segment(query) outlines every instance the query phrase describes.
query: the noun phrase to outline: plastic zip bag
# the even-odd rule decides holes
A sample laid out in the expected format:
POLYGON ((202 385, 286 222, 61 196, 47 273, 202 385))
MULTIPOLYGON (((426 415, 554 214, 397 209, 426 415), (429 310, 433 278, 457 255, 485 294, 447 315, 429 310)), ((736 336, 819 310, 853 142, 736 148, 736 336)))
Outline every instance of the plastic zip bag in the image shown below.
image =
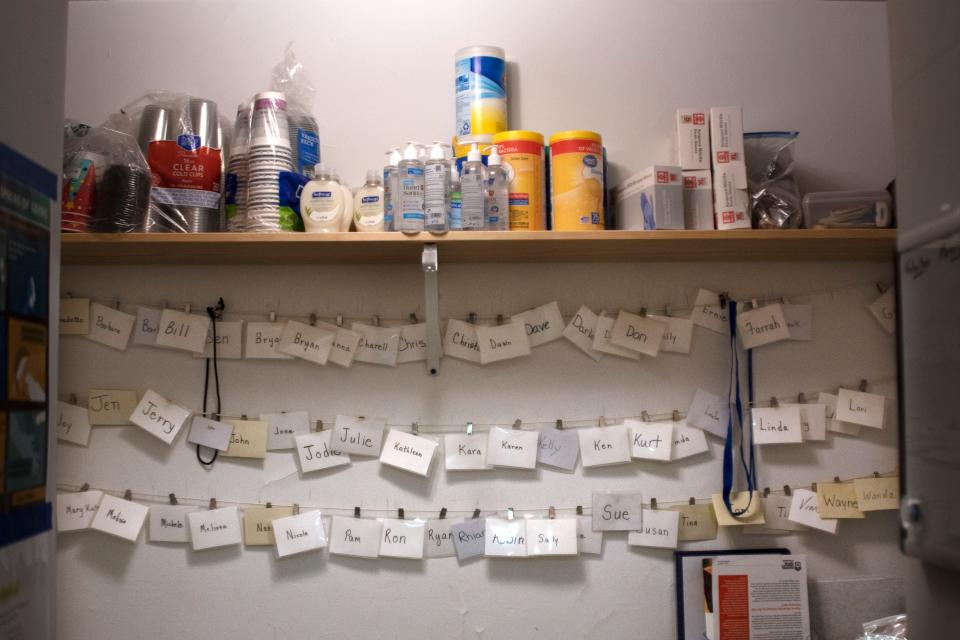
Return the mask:
POLYGON ((754 132, 744 134, 744 150, 751 205, 752 227, 764 229, 784 229, 799 228, 802 223, 802 213, 800 191, 793 173, 795 164, 795 144, 798 132, 754 132))

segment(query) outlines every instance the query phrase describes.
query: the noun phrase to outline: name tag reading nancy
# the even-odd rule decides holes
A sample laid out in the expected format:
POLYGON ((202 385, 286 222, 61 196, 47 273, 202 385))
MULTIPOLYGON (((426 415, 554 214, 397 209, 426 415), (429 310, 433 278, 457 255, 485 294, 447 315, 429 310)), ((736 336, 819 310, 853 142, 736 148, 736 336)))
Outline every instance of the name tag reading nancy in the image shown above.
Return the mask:
POLYGON ((173 348, 196 353, 203 353, 210 325, 210 317, 206 315, 192 314, 170 309, 162 309, 159 328, 156 341, 157 346, 173 348))
POLYGON ((191 427, 187 437, 188 443, 200 445, 220 451, 225 451, 229 448, 230 440, 233 430, 233 425, 225 422, 219 422, 200 416, 194 416, 191 422, 191 427))
POLYGON ((57 532, 65 532, 89 529, 104 494, 100 491, 91 490, 82 492, 57 494, 57 532))
POLYGON ((601 312, 597 318, 594 338, 592 346, 593 350, 634 360, 639 360, 641 354, 637 351, 616 345, 611 342, 612 332, 615 321, 615 318, 606 316, 605 312, 601 312))
POLYGON ((795 407, 799 409, 801 425, 802 437, 804 441, 822 441, 826 439, 826 405, 819 403, 813 403, 805 404, 783 404, 782 407, 795 407))
POLYGON ((137 406, 129 417, 131 422, 167 444, 171 444, 190 415, 188 410, 173 403, 151 390, 147 390, 137 406))
POLYGON ((540 432, 538 445, 537 464, 571 472, 575 469, 580 452, 580 441, 576 430, 550 428, 540 432))
POLYGON ((719 294, 705 289, 700 289, 696 297, 691 317, 694 324, 723 335, 729 335, 730 331, 727 309, 720 306, 719 294))
POLYGON ((476 327, 481 363, 488 364, 499 361, 530 355, 530 346, 524 329, 522 325, 511 322, 503 325, 489 327, 484 325, 476 327))
POLYGON ((135 316, 92 301, 90 305, 90 318, 89 329, 86 337, 90 340, 121 351, 126 349, 135 321, 135 316))
POLYGON ((539 518, 526 520, 527 556, 566 556, 578 554, 578 543, 577 520, 570 518, 560 518, 548 519, 539 518))
POLYGON ((853 482, 860 511, 894 510, 899 509, 900 500, 899 495, 899 477, 877 477, 857 479, 853 482))
POLYGON ((148 507, 113 496, 105 494, 102 498, 98 509, 91 523, 91 528, 132 542, 136 541, 142 528, 148 512, 148 507))
POLYGON ((718 530, 718 523, 711 504, 707 504, 679 505, 670 508, 679 513, 678 536, 678 541, 699 541, 716 539, 718 530))
POLYGON ((620 311, 613 324, 609 339, 612 344, 649 356, 654 357, 658 355, 663 337, 667 327, 665 323, 651 317, 620 311))
POLYGON ((895 289, 891 287, 872 303, 868 307, 871 313, 876 319, 887 333, 894 334, 896 330, 896 308, 895 289))
POLYGON ((321 549, 327 546, 327 539, 320 510, 312 510, 295 515, 279 518, 273 521, 273 525, 277 554, 281 558, 310 551, 321 549))
POLYGON ((817 483, 818 509, 821 518, 848 519, 862 519, 866 516, 859 508, 856 490, 852 482, 844 483, 817 483))
POLYGON ((451 557, 455 555, 452 527, 454 525, 453 521, 444 518, 442 519, 430 519, 426 521, 424 538, 425 546, 424 557, 428 558, 445 557, 451 557))
POLYGON ((488 557, 526 557, 526 520, 522 518, 513 519, 487 518, 485 522, 484 545, 484 555, 488 557))
POLYGON ((85 298, 61 298, 60 302, 59 319, 59 329, 60 335, 85 335, 89 332, 90 316, 90 300, 85 298))
POLYGON ((485 534, 486 524, 484 518, 472 518, 453 525, 451 529, 454 547, 459 561, 482 556, 485 550, 485 534))
POLYGON ((486 461, 488 434, 447 434, 444 438, 445 464, 446 470, 451 471, 478 470, 491 470, 486 461))
POLYGON ((136 408, 138 403, 136 391, 130 390, 112 390, 90 389, 88 399, 88 420, 91 425, 130 425, 128 418, 136 408))
POLYGON ((253 507, 243 510, 243 541, 246 546, 271 546, 275 545, 273 522, 280 518, 288 517, 293 515, 293 507, 253 507))
POLYGON ((382 528, 380 538, 379 556, 412 559, 422 559, 424 552, 425 521, 421 519, 402 520, 398 519, 384 518, 380 520, 382 528))
POLYGON ((382 526, 379 520, 334 516, 331 524, 329 540, 330 554, 367 558, 376 558, 379 554, 382 526))
POLYGON ((444 355, 475 363, 481 362, 479 345, 476 326, 470 323, 450 318, 448 322, 443 344, 444 355))
MULTIPOLYGON (((637 459, 647 459, 663 461, 668 461, 672 459, 672 448, 674 433, 674 422, 645 422, 628 419, 625 423, 629 429, 630 457, 637 459)), ((700 431, 701 438, 705 438, 700 431)))
POLYGON ((783 304, 782 308, 788 331, 790 335, 790 340, 797 341, 809 341, 813 339, 812 312, 812 305, 808 304, 783 304))
POLYGON ((603 546, 603 531, 593 531, 592 516, 582 515, 574 517, 577 523, 578 545, 578 550, 580 554, 602 554, 603 546))
POLYGON ((649 317, 654 320, 665 323, 666 327, 660 345, 660 351, 685 354, 689 353, 691 348, 693 331, 693 321, 689 318, 685 318, 669 316, 650 315, 649 317))
POLYGON ((294 321, 288 321, 281 332, 279 341, 276 347, 277 351, 294 357, 321 365, 326 365, 334 340, 334 333, 321 328, 313 327, 307 324, 294 321))
POLYGON ((673 444, 671 452, 671 460, 678 460, 709 451, 709 448, 704 431, 687 426, 684 422, 678 422, 674 424, 673 435, 673 444))
MULTIPOLYGON (((243 359, 243 321, 218 321, 216 325, 216 335, 217 359, 243 359)), ((213 329, 212 325, 206 336, 204 351, 199 354, 194 354, 193 358, 213 358, 213 329)))
POLYGON ((150 508, 148 523, 148 538, 150 542, 165 543, 188 543, 190 539, 190 531, 188 519, 188 514, 197 510, 196 507, 177 505, 155 505, 150 508))
POLYGON ((291 356, 276 350, 286 323, 282 322, 247 322, 246 335, 244 350, 244 358, 249 359, 269 359, 292 360, 291 356))
POLYGON ((511 322, 522 325, 528 340, 530 347, 536 347, 563 337, 564 325, 558 302, 554 301, 510 317, 511 322))
POLYGON ((410 472, 420 476, 426 477, 429 473, 438 442, 432 439, 393 429, 389 429, 388 433, 380 455, 380 463, 410 472))
POLYGON ((190 531, 191 544, 194 551, 216 548, 238 544, 241 542, 241 534, 238 507, 233 506, 216 509, 206 510, 196 510, 187 514, 190 531))
POLYGON ((595 338, 595 332, 598 316, 585 306, 581 306, 568 325, 564 328, 562 335, 592 359, 598 362, 604 354, 592 348, 595 338))
POLYGON ((57 402, 57 436, 60 440, 84 446, 88 446, 91 429, 87 408, 63 402, 57 402))
POLYGON ((228 457, 263 459, 266 455, 267 430, 268 426, 266 422, 246 420, 225 419, 224 422, 230 424, 233 428, 228 447, 221 455, 228 457))
POLYGON ((592 507, 593 527, 595 531, 626 531, 638 529, 642 523, 642 496, 640 492, 594 492, 592 496, 592 507))
POLYGON ((721 438, 726 438, 729 416, 729 404, 717 396, 698 388, 687 413, 686 421, 687 425, 697 428, 721 438))
POLYGON ((790 338, 789 330, 783 313, 782 304, 773 304, 740 313, 737 318, 737 326, 742 346, 747 350, 790 338))
POLYGON ((818 499, 815 493, 806 489, 794 489, 790 509, 789 520, 803 525, 833 534, 837 532, 838 519, 825 519, 820 516, 818 508, 818 499))
POLYGON ((310 433, 310 421, 308 411, 291 411, 287 412, 260 414, 260 420, 268 424, 267 450, 285 450, 295 448, 295 437, 310 433))
POLYGON ((385 366, 397 366, 400 332, 399 328, 393 327, 377 327, 354 322, 351 327, 354 332, 359 333, 361 337, 355 358, 356 361, 385 366))
POLYGON ((802 425, 799 407, 769 408, 755 408, 751 410, 751 418, 754 442, 761 445, 768 444, 801 443, 803 439, 802 434, 802 425))
POLYGON ((579 446, 583 467, 585 468, 630 463, 629 429, 625 424, 601 427, 578 429, 579 446))
POLYGON ((523 469, 534 469, 537 461, 539 432, 519 429, 507 429, 500 427, 492 427, 488 434, 487 457, 487 465, 523 469))
POLYGON ((146 346, 156 346, 157 335, 159 331, 161 315, 161 309, 152 308, 150 307, 138 306, 137 309, 132 341, 135 344, 146 346))
POLYGON ((347 454, 365 456, 379 456, 381 451, 383 439, 383 432, 386 425, 386 419, 377 417, 364 418, 336 415, 331 446, 347 454))
POLYGON ((841 388, 839 389, 836 413, 836 418, 841 421, 866 426, 871 428, 882 429, 884 416, 885 396, 841 388))
POLYGON ((642 515, 642 524, 639 529, 631 531, 628 536, 628 545, 637 546, 673 549, 677 547, 680 513, 667 509, 644 509, 642 515))
POLYGON ((425 361, 427 357, 426 323, 418 323, 420 324, 404 325, 399 327, 400 331, 398 346, 397 364, 402 364, 412 362, 425 361))

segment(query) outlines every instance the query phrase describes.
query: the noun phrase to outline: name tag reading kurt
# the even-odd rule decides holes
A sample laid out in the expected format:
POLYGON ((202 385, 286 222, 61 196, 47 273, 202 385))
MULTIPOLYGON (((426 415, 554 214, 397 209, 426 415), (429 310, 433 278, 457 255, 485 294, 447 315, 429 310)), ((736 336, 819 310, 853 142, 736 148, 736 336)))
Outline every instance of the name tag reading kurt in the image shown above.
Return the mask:
POLYGON ((91 490, 82 492, 57 494, 57 532, 65 532, 89 529, 98 509, 104 494, 100 491, 91 490))
POLYGON ((191 314, 171 309, 162 309, 159 329, 157 335, 156 346, 167 347, 203 354, 210 325, 210 319, 208 315, 191 314))
POLYGON ((629 428, 625 425, 614 425, 601 427, 578 429, 579 446, 582 463, 584 468, 630 463, 629 428))
POLYGON ((295 437, 310 433, 310 423, 308 411, 291 411, 287 412, 260 414, 260 420, 268 424, 268 431, 267 450, 285 450, 295 448, 295 437))
POLYGON ((332 347, 335 333, 295 321, 288 321, 281 333, 276 348, 278 352, 321 365, 326 365, 332 347))
POLYGON ((171 444, 178 434, 183 425, 190 416, 190 411, 170 402, 152 390, 147 390, 138 405, 129 417, 130 422, 138 426, 167 444, 171 444))
POLYGON ((148 512, 148 507, 113 496, 105 494, 102 498, 98 509, 91 524, 91 528, 134 543, 138 538, 148 512))
POLYGON ((507 429, 499 427, 492 427, 488 434, 487 457, 487 465, 523 469, 534 469, 537 461, 539 432, 516 429, 507 429))
POLYGON ((379 520, 334 516, 331 525, 329 541, 330 554, 367 558, 376 558, 379 554, 382 526, 379 520))
POLYGON ((486 462, 488 438, 488 434, 449 434, 444 436, 445 468, 449 471, 480 470, 490 470, 486 462))
POLYGON ((89 332, 90 318, 90 300, 85 298, 61 298, 60 302, 59 319, 59 329, 60 335, 85 335, 89 332))
POLYGON ((194 551, 216 548, 238 544, 241 542, 241 533, 238 508, 236 506, 202 511, 196 510, 187 514, 189 524, 192 547, 194 551))
POLYGON ((244 356, 247 359, 269 359, 292 360, 291 356, 276 350, 286 323, 282 322, 247 322, 244 356))
POLYGON ((128 418, 136 408, 138 403, 136 391, 130 390, 112 390, 90 389, 88 399, 88 420, 91 425, 130 425, 128 418))
POLYGON ((680 514, 676 511, 665 509, 644 509, 642 515, 642 524, 639 529, 631 531, 628 536, 628 545, 637 546, 673 549, 677 547, 680 514))
POLYGON ((768 444, 801 443, 803 439, 800 411, 799 407, 771 408, 755 408, 751 410, 753 437, 756 444, 768 444))
POLYGON ((337 415, 333 431, 332 446, 338 450, 352 455, 367 456, 379 456, 381 451, 383 439, 383 432, 386 422, 386 418, 367 418, 363 419, 347 416, 337 415))
MULTIPOLYGON (((671 456, 674 433, 674 422, 645 422, 633 420, 628 420, 624 422, 628 426, 629 432, 630 454, 632 458, 665 461, 671 460, 671 456)), ((701 431, 700 436, 705 441, 705 437, 701 431)))
POLYGON ((593 345, 595 339, 598 316, 586 306, 581 306, 568 325, 564 328, 562 335, 592 359, 599 362, 604 353, 594 350, 593 345))
POLYGON ((569 556, 578 554, 577 519, 565 518, 541 519, 528 519, 526 522, 527 556, 569 556))
POLYGON ((592 496, 592 507, 593 527, 594 531, 626 531, 638 529, 642 523, 642 496, 640 492, 605 493, 601 492, 594 492, 592 496))
POLYGON ((651 317, 620 311, 613 324, 609 339, 612 344, 652 357, 657 357, 667 327, 665 323, 651 317))
POLYGON ((188 519, 188 514, 197 510, 194 506, 168 505, 156 505, 150 508, 148 524, 148 537, 150 542, 165 543, 188 543, 190 539, 190 531, 188 519))
POLYGON ((572 472, 576 467, 580 452, 580 441, 576 430, 549 428, 540 432, 537 459, 538 464, 566 471, 572 472))
POLYGON ((267 430, 268 426, 266 422, 258 421, 227 419, 223 421, 233 426, 233 430, 227 450, 221 453, 224 457, 229 457, 264 459, 266 455, 267 430))
POLYGON ((511 322, 522 325, 529 342, 530 347, 536 347, 563 337, 564 325, 563 319, 557 301, 549 303, 515 315, 511 317, 511 322))
POLYGON ((88 446, 91 429, 87 408, 63 402, 57 402, 57 436, 60 440, 84 446, 88 446))
POLYGON ((438 442, 431 439, 400 431, 394 429, 390 429, 380 456, 380 463, 410 472, 423 477, 428 475, 435 452, 438 446, 438 442))
POLYGON ((121 351, 126 349, 135 321, 134 316, 92 301, 90 305, 90 313, 91 319, 86 337, 93 341, 121 351))
POLYGON ((521 324, 511 322, 503 325, 495 326, 478 326, 476 330, 480 352, 480 359, 482 364, 488 364, 504 360, 530 355, 531 349, 524 328, 521 324))
POLYGON ((774 304, 742 312, 737 319, 738 332, 744 349, 750 349, 791 338, 788 329, 781 304, 774 304))

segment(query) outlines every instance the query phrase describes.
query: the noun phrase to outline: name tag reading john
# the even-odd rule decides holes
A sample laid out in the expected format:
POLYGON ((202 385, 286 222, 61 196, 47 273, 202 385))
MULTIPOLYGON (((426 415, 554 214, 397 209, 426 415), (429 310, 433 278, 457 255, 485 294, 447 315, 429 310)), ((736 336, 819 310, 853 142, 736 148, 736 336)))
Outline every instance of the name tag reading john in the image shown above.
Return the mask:
POLYGON ((326 365, 333 344, 335 333, 295 321, 288 321, 281 333, 276 348, 278 352, 321 365, 326 365))
POLYGON ((186 409, 170 402, 152 390, 147 390, 140 402, 130 416, 130 421, 167 444, 171 444, 178 434, 183 425, 190 416, 190 412, 186 409))
POLYGON ((613 344, 647 356, 654 357, 658 355, 664 334, 667 328, 665 323, 651 317, 620 311, 613 324, 609 340, 613 344))
POLYGON ((598 316, 586 306, 581 306, 568 325, 564 328, 562 335, 593 360, 598 362, 604 354, 592 348, 595 339, 598 316))
POLYGON ((625 425, 615 425, 611 426, 577 429, 580 453, 584 468, 622 464, 630 463, 629 428, 625 425))
POLYGON ((386 423, 386 418, 367 418, 363 419, 349 416, 337 415, 334 426, 331 446, 338 450, 351 455, 368 456, 380 456, 383 440, 383 433, 386 423))
POLYGON ((642 523, 642 494, 638 492, 608 493, 594 492, 592 498, 592 507, 593 527, 594 531, 626 531, 639 529, 642 523))
POLYGON ((512 322, 497 326, 480 326, 476 328, 481 363, 486 364, 530 355, 531 349, 524 328, 521 324, 512 322))
POLYGON ((86 337, 93 341, 121 351, 126 349, 136 319, 133 315, 122 312, 116 309, 93 302, 90 305, 90 318, 89 329, 86 337))
POLYGON ((780 341, 789 339, 790 335, 781 304, 774 304, 742 312, 737 319, 738 332, 740 336, 741 343, 745 349, 750 349, 780 341))
POLYGON ((537 461, 539 432, 516 429, 508 429, 500 427, 492 427, 488 435, 487 458, 487 465, 523 469, 534 469, 537 461))
POLYGON ((428 475, 435 452, 438 446, 438 441, 393 429, 389 429, 380 457, 380 463, 425 477, 428 475))
POLYGON ((162 309, 159 328, 156 341, 157 346, 174 348, 195 353, 203 353, 210 325, 210 319, 208 315, 191 314, 171 309, 162 309))
POLYGON ((258 421, 226 419, 223 421, 232 425, 233 429, 228 448, 221 455, 228 457, 263 459, 266 455, 267 430, 268 426, 267 422, 258 421))
POLYGON ((60 335, 85 335, 89 332, 90 316, 90 300, 85 298, 61 298, 60 302, 59 319, 59 329, 60 335))
POLYGON ((563 319, 557 301, 549 303, 515 315, 510 318, 511 322, 523 325, 530 347, 536 347, 563 337, 564 325, 563 319))

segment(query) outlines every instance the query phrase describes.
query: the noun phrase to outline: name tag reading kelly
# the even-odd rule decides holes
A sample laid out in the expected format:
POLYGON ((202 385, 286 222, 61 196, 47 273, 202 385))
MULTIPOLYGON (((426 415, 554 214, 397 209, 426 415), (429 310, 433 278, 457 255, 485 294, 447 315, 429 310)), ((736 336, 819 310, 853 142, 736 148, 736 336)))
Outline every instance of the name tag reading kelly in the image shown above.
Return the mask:
POLYGON ((609 426, 577 429, 583 468, 630 463, 631 459, 630 454, 630 436, 628 426, 622 424, 609 426))
POLYGON ((138 403, 136 391, 130 390, 110 390, 90 389, 88 399, 88 420, 91 425, 129 425, 129 417, 136 408, 138 403))
POLYGON ((637 530, 630 531, 628 538, 628 545, 635 546, 663 548, 673 549, 677 547, 680 514, 676 511, 665 509, 644 509, 642 515, 642 526, 637 530))
POLYGON ((638 529, 642 523, 642 496, 640 492, 614 492, 608 493, 594 492, 592 496, 592 507, 593 527, 594 531, 626 531, 638 529))
POLYGON ((276 544, 273 522, 278 519, 293 516, 293 507, 253 507, 243 510, 243 541, 246 546, 272 546, 276 544))
POLYGON ((639 360, 641 354, 637 351, 616 345, 611 342, 613 326, 615 322, 615 318, 606 316, 605 312, 601 312, 597 318, 595 329, 594 339, 592 345, 593 350, 634 360, 639 360))
POLYGON ((866 516, 859 507, 856 491, 852 482, 845 483, 817 483, 818 511, 821 518, 836 519, 862 519, 866 516))
POLYGON ((210 549, 239 544, 241 543, 241 534, 238 507, 233 506, 208 510, 195 510, 187 515, 189 524, 192 547, 194 551, 210 549))
POLYGON ((234 425, 224 422, 219 422, 200 416, 194 416, 191 422, 191 427, 187 439, 188 443, 195 444, 218 450, 222 452, 228 450, 234 425))
POLYGON ((419 324, 403 325, 399 327, 400 333, 398 345, 398 350, 397 363, 401 364, 413 362, 425 361, 427 356, 426 323, 417 323, 419 324))
POLYGON ((90 312, 91 320, 89 324, 89 330, 86 336, 90 340, 121 351, 126 349, 136 319, 133 315, 122 312, 116 309, 93 302, 90 305, 90 312))
POLYGON ((756 444, 768 444, 801 443, 803 439, 800 411, 799 407, 772 408, 755 408, 751 410, 753 437, 756 444))
POLYGON ((537 459, 538 464, 570 472, 575 470, 580 450, 580 441, 576 430, 550 428, 540 432, 537 459))
POLYGON ((666 323, 662 322, 651 317, 638 315, 624 311, 620 311, 613 324, 610 334, 609 341, 613 344, 654 358, 658 355, 663 337, 667 327, 666 323))
POLYGON ((859 508, 862 512, 885 510, 899 510, 900 499, 899 492, 899 477, 877 477, 858 479, 853 481, 859 508))
POLYGON ((444 337, 443 348, 444 355, 475 363, 481 363, 480 351, 476 326, 470 323, 450 318, 447 323, 447 329, 444 337))
POLYGON ((493 466, 506 467, 522 469, 534 469, 537 461, 539 432, 519 429, 509 429, 498 427, 492 427, 488 433, 487 464, 493 466))
POLYGON ((89 529, 104 494, 100 491, 91 490, 82 492, 57 494, 57 532, 65 532, 89 529))
POLYGON ((782 304, 782 309, 788 331, 790 335, 790 340, 797 341, 809 341, 813 339, 812 312, 812 305, 808 304, 782 304))
POLYGON ((226 457, 232 457, 262 459, 266 457, 266 447, 268 423, 258 421, 228 419, 223 421, 232 425, 233 429, 227 450, 221 453, 226 457))
POLYGON ((818 403, 824 404, 828 431, 856 437, 860 435, 861 427, 859 424, 848 423, 837 419, 836 414, 839 399, 837 395, 821 392, 818 397, 818 403))
POLYGON ((190 530, 188 520, 188 514, 197 510, 194 506, 168 505, 155 505, 150 508, 148 524, 148 538, 150 542, 163 543, 190 543, 190 530))
POLYGON ((396 366, 398 358, 400 331, 395 327, 377 327, 354 322, 351 327, 354 332, 359 333, 361 337, 355 358, 356 361, 387 366, 396 366))
POLYGON ((729 335, 730 331, 727 309, 720 306, 719 294, 705 289, 700 289, 696 297, 691 317, 694 324, 723 335, 729 335))
POLYGON ((818 403, 811 403, 809 404, 784 404, 780 406, 791 408, 794 407, 799 408, 802 434, 803 441, 824 441, 826 438, 826 405, 818 403))
POLYGON ((598 361, 602 358, 603 354, 593 348, 596 332, 596 327, 598 316, 585 306, 581 306, 568 325, 564 328, 562 335, 592 359, 598 361))
POLYGON ((98 509, 91 524, 91 528, 132 542, 136 541, 142 528, 148 512, 148 507, 113 496, 105 494, 102 498, 98 509))
POLYGON ((577 520, 568 518, 557 518, 551 519, 538 518, 526 520, 527 556, 569 556, 578 554, 577 520))
POLYGON ((842 421, 878 429, 883 429, 885 397, 881 395, 840 388, 838 395, 836 418, 842 421))
POLYGON ((878 298, 868 307, 871 313, 876 319, 884 330, 891 335, 895 333, 896 329, 896 306, 895 291, 892 286, 878 298))
POLYGON ((387 419, 374 417, 362 419, 355 417, 337 415, 333 431, 332 446, 347 454, 365 456, 379 456, 381 451, 383 439, 383 432, 387 419))
POLYGON ((421 519, 404 520, 387 518, 380 519, 382 529, 380 539, 379 556, 384 557, 389 557, 411 559, 422 559, 424 554, 425 521, 421 519))
MULTIPOLYGON (((216 321, 216 335, 217 359, 231 359, 238 360, 243 358, 243 321, 216 321)), ((211 329, 208 331, 203 352, 199 354, 195 353, 193 357, 200 359, 213 357, 213 329, 211 324, 211 329)))
POLYGON ((310 433, 310 423, 308 411, 292 411, 286 412, 260 414, 260 420, 268 424, 268 431, 267 450, 282 450, 293 449, 296 445, 295 440, 297 436, 310 433))
POLYGON ((671 460, 678 460, 709 451, 709 448, 704 431, 687 426, 684 422, 678 422, 674 424, 673 437, 673 444, 671 452, 671 460))
POLYGON ((447 557, 453 557, 455 553, 452 528, 454 523, 451 520, 445 519, 430 519, 426 521, 425 530, 425 546, 424 557, 428 558, 447 557))
POLYGON ((754 491, 751 499, 751 493, 746 491, 731 493, 730 503, 733 509, 737 511, 748 510, 736 518, 730 513, 724 503, 722 493, 716 493, 712 495, 712 503, 716 518, 720 526, 732 526, 763 525, 765 521, 760 492, 754 491))
POLYGON ((603 546, 603 531, 593 531, 592 516, 582 515, 574 517, 577 523, 578 545, 578 550, 580 554, 592 554, 590 555, 602 554, 603 546))
POLYGON ((439 443, 435 440, 393 429, 389 429, 380 457, 380 463, 426 477, 429 473, 434 455, 439 443))
POLYGON ((273 521, 274 536, 276 543, 277 556, 281 558, 310 551, 321 549, 327 546, 327 539, 320 510, 312 510, 295 515, 279 518, 273 521))
POLYGON ((138 306, 132 340, 134 344, 146 346, 156 346, 157 336, 159 331, 161 316, 161 309, 152 308, 150 307, 138 306))
POLYGON ((382 526, 379 520, 334 516, 332 520, 329 541, 330 554, 367 558, 376 558, 379 554, 382 526))
MULTIPOLYGON (((674 422, 645 422, 633 420, 625 421, 629 429, 630 454, 632 458, 668 461, 672 459, 672 448, 674 433, 674 422)), ((700 431, 700 435, 705 441, 705 437, 700 431)))
POLYGON ((488 434, 448 434, 444 436, 445 468, 449 471, 478 470, 490 470, 486 462, 488 434))
POLYGON ((456 524, 451 527, 454 547, 459 561, 481 556, 485 553, 485 536, 486 522, 484 518, 472 518, 456 524))
POLYGON ((89 332, 90 318, 90 300, 85 298, 61 298, 60 302, 59 319, 59 329, 60 335, 85 335, 89 332))
POLYGON ((729 406, 726 401, 702 389, 698 388, 687 413, 686 422, 688 426, 694 427, 721 438, 726 438, 729 416, 729 406))
POLYGON ((549 303, 515 315, 510 318, 511 322, 522 325, 528 340, 530 347, 536 347, 563 337, 564 325, 563 319, 557 301, 549 303))
POLYGON ((737 323, 742 346, 747 350, 790 338, 781 304, 773 304, 759 308, 745 311, 738 316, 737 323))
POLYGON ((499 518, 486 518, 485 524, 484 542, 485 540, 484 555, 488 557, 526 557, 526 519, 518 518, 512 520, 499 518))
POLYGON ((521 324, 511 322, 497 326, 477 326, 476 330, 480 352, 481 364, 488 364, 499 361, 530 355, 530 346, 524 329, 521 324))
POLYGON ((280 335, 280 339, 276 347, 278 352, 321 365, 326 365, 333 343, 335 333, 295 321, 288 321, 280 335))
POLYGON ((292 356, 279 352, 276 348, 280 341, 283 330, 286 326, 286 322, 247 322, 244 356, 247 359, 269 359, 292 360, 292 356))
POLYGON ((691 348, 694 322, 689 318, 685 318, 670 316, 649 315, 649 318, 665 324, 666 326, 660 345, 660 351, 685 354, 689 354, 691 348))
POLYGON ((167 444, 171 444, 190 415, 189 411, 167 400, 152 390, 147 390, 137 406, 129 417, 130 422, 138 426, 167 444))
POLYGON ((91 429, 87 408, 63 402, 57 402, 57 436, 60 440, 84 446, 88 446, 91 429))
POLYGON ((170 309, 162 309, 159 329, 156 342, 157 346, 168 347, 198 353, 203 353, 210 328, 210 318, 206 315, 192 314, 170 309))
POLYGON ((318 322, 316 327, 334 333, 333 341, 328 358, 328 362, 347 368, 351 366, 356 356, 362 336, 358 333, 349 329, 324 322, 318 322))
POLYGON ((717 539, 718 525, 712 504, 674 505, 671 509, 679 513, 678 528, 678 541, 699 541, 712 540, 717 539))
POLYGON ((794 489, 791 503, 789 516, 789 520, 803 525, 833 534, 837 533, 838 519, 822 519, 819 513, 817 495, 812 491, 804 489, 794 489))

